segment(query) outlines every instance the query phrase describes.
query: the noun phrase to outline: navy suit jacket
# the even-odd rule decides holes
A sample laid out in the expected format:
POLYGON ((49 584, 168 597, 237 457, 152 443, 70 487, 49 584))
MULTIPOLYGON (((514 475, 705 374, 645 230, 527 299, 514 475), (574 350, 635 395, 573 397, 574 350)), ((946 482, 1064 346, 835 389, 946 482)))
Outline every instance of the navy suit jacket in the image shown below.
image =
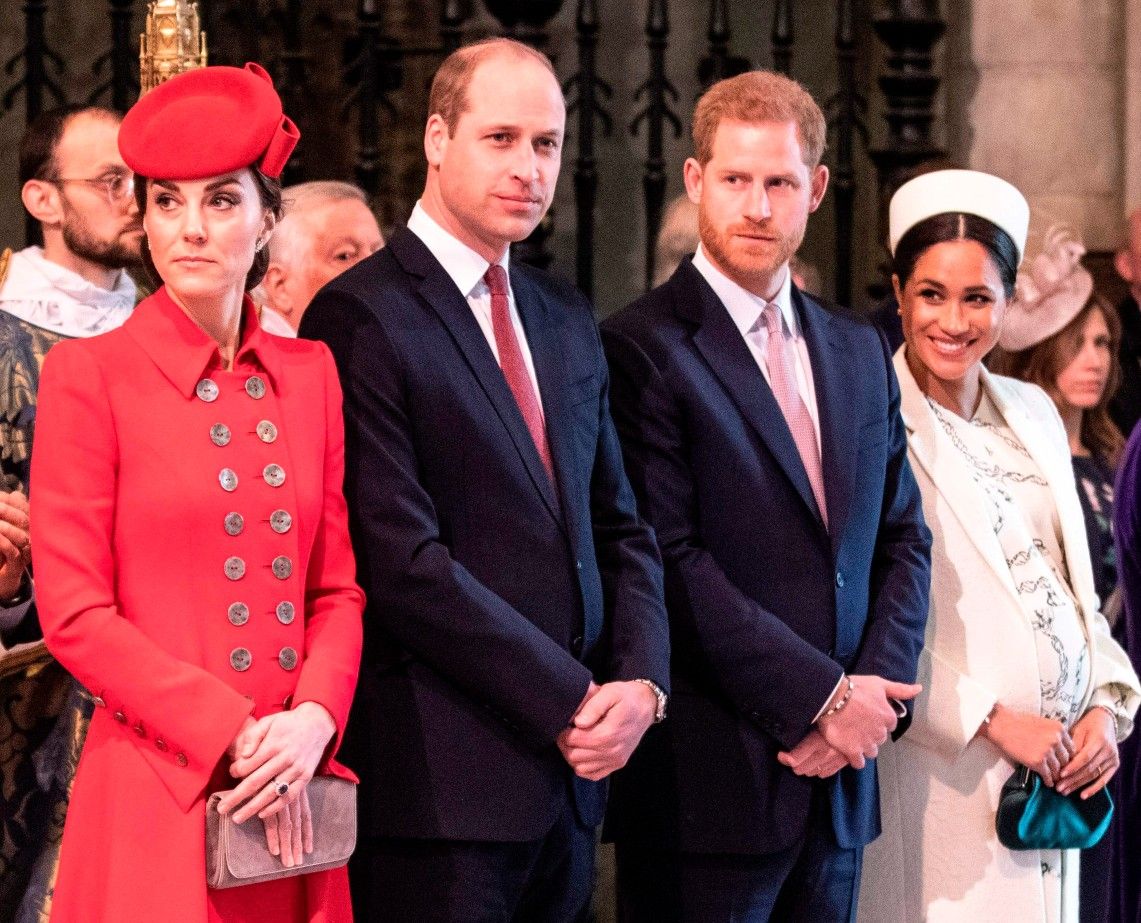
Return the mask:
POLYGON ((827 785, 838 844, 847 848, 866 844, 880 832, 874 761, 861 771, 846 769, 824 783, 798 777, 777 762, 776 754, 799 743, 844 671, 914 681, 928 607, 931 538, 922 518, 919 492, 908 463, 896 380, 884 340, 868 322, 825 307, 794 289, 793 301, 809 351, 819 413, 829 529, 821 520, 803 464, 776 400, 729 313, 688 259, 667 282, 604 323, 602 336, 611 368, 613 410, 640 508, 657 533, 665 566, 666 596, 671 628, 673 693, 669 721, 649 733, 629 765, 612 783, 609 835, 689 851, 761 854, 791 846, 805 831, 813 785, 827 785))
POLYGON ((643 677, 668 687, 668 631, 663 602, 660 558, 652 532, 638 516, 608 406, 608 373, 591 308, 578 291, 528 267, 511 264, 510 279, 536 369, 558 487, 551 484, 513 396, 465 297, 418 237, 404 229, 383 249, 324 287, 304 316, 300 335, 325 340, 337 361, 345 397, 347 496, 360 582, 367 595, 364 660, 340 758, 361 776, 361 830, 367 835, 518 841, 543 836, 570 796, 584 825, 600 822, 606 788, 574 778, 555 744, 591 682, 643 677))

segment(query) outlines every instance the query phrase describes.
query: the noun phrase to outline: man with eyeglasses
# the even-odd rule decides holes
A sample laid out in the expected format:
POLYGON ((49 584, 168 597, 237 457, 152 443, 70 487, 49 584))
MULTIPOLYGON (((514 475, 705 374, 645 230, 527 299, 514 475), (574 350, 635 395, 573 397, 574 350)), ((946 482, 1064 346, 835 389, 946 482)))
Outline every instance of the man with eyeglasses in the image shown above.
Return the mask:
POLYGON ((19 165, 23 204, 42 229, 43 245, 0 254, 0 496, 0 698, 12 704, 9 719, 0 729, 0 751, 23 752, 23 758, 7 763, 0 778, 0 895, 0 921, 46 918, 70 783, 91 710, 91 699, 48 654, 41 641, 29 568, 31 557, 27 493, 40 366, 49 348, 63 339, 92 336, 116 328, 128 318, 136 302, 136 288, 125 267, 139 265, 142 228, 134 196, 134 177, 120 156, 117 143, 120 115, 100 107, 70 106, 47 111, 29 125, 20 145, 19 165))

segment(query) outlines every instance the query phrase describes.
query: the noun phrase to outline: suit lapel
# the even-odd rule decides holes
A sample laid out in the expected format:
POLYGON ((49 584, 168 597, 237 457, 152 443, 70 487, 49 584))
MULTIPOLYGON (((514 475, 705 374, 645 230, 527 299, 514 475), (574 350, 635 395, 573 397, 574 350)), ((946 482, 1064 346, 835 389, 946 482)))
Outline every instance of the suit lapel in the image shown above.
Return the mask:
POLYGON ((1021 611, 1021 603, 1002 549, 991 524, 991 515, 986 509, 982 492, 967 472, 960 455, 947 439, 938 438, 938 423, 923 393, 912 375, 902 348, 895 356, 894 362, 901 391, 901 414, 908 432, 908 443, 911 456, 946 501, 948 507, 960 521, 963 530, 980 555, 1012 597, 1021 611))
POLYGON ((679 271, 691 292, 681 292, 681 304, 698 304, 700 326, 693 336, 695 346, 723 385, 743 417, 758 434, 783 472, 822 528, 823 524, 804 466, 787 423, 769 385, 728 312, 697 270, 687 263, 679 271))
MULTIPOLYGON (((454 282, 415 234, 404 228, 387 245, 404 268, 419 280, 416 290, 438 316, 450 334, 508 434, 526 469, 533 484, 556 522, 561 524, 558 501, 515 399, 464 294, 460 293, 454 282)), ((545 403, 546 393, 540 380, 540 389, 545 403)))
POLYGON ((851 391, 852 382, 857 380, 855 371, 850 368, 851 354, 835 337, 830 315, 822 307, 793 287, 793 301, 808 348, 820 425, 821 456, 825 495, 828 511, 829 531, 835 541, 839 541, 850 503, 859 446, 853 443, 858 433, 848 412, 854 406, 851 391))

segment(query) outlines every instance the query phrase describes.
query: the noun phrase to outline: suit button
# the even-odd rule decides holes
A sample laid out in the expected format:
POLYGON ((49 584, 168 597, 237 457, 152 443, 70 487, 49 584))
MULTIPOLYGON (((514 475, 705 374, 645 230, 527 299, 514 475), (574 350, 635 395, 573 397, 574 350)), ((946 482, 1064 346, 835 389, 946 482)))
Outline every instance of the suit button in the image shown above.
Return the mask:
POLYGON ((125 714, 121 711, 116 711, 113 716, 115 721, 121 724, 126 724, 127 720, 125 714))
POLYGON ((258 376, 254 375, 247 379, 245 385, 245 389, 248 395, 255 400, 259 400, 263 398, 266 392, 266 386, 264 380, 258 376))
POLYGON ((168 746, 165 741, 161 738, 156 738, 154 742, 156 749, 161 752, 167 752, 168 746))
POLYGON ((292 521, 291 514, 284 510, 279 509, 270 514, 270 524, 271 528, 275 533, 282 534, 288 532, 291 527, 292 521))
POLYGON ((217 423, 211 426, 210 433, 211 440, 216 446, 223 447, 227 445, 231 440, 232 435, 229 427, 221 423, 217 423))
POLYGON ((292 561, 288 556, 282 555, 275 557, 272 563, 272 569, 275 577, 281 580, 288 579, 292 573, 292 561))
POLYGON ((293 670, 297 664, 297 653, 295 649, 291 647, 283 647, 279 653, 278 658, 279 664, 285 671, 293 670))
POLYGON ((238 485, 238 478, 235 472, 229 468, 223 468, 219 473, 219 482, 223 490, 229 492, 233 492, 238 485))
POLYGON ((219 389, 216 383, 210 379, 206 378, 199 381, 196 386, 195 391, 198 398, 203 401, 208 403, 216 401, 219 395, 219 389))
POLYGON ((180 752, 176 756, 176 761, 179 766, 185 768, 188 764, 188 759, 185 754, 180 752))
POLYGON ((240 580, 244 575, 246 571, 246 565, 242 558, 236 556, 232 556, 226 559, 224 566, 224 571, 227 578, 233 581, 240 580))
POLYGON ((279 487, 284 483, 285 477, 284 469, 280 465, 271 463, 263 468, 263 479, 272 487, 279 487))
POLYGON ((224 520, 224 528, 227 534, 231 536, 237 536, 242 532, 244 525, 244 519, 241 514, 234 512, 227 514, 224 520))
POLYGON ((146 735, 145 727, 140 720, 133 727, 133 729, 138 736, 145 739, 146 735))
POLYGON ((247 623, 249 619, 250 611, 248 605, 239 601, 231 604, 228 609, 228 618, 231 624, 237 626, 241 626, 247 623))
POLYGON ((582 635, 577 635, 571 641, 571 650, 576 656, 582 653, 584 640, 582 635))
POLYGON ((845 584, 845 579, 843 574, 841 571, 837 571, 835 579, 836 587, 843 588, 845 584))
POLYGON ((256 432, 260 440, 264 443, 268 444, 272 443, 276 440, 278 433, 277 427, 271 422, 267 420, 262 420, 257 425, 256 432))
POLYGON ((233 669, 238 672, 244 672, 250 668, 252 661, 252 656, 250 650, 240 647, 232 650, 230 657, 230 664, 233 669))
POLYGON ((281 624, 288 625, 294 621, 295 617, 295 608, 293 603, 288 601, 281 601, 276 608, 276 616, 281 624))

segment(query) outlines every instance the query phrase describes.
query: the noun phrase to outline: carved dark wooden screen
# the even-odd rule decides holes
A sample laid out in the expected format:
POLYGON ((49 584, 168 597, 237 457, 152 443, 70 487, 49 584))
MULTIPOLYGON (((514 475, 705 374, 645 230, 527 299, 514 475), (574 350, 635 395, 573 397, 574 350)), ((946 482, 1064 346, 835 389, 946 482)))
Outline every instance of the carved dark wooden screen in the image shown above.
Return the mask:
MULTIPOLYGON (((571 183, 570 206, 554 209, 532 237, 518 246, 516 257, 541 266, 552 262, 554 241, 574 239, 554 266, 604 303, 607 295, 596 291, 601 225, 617 212, 640 216, 637 240, 627 240, 628 264, 647 287, 655 275, 654 244, 670 182, 676 182, 693 103, 704 86, 750 67, 769 67, 799 78, 828 73, 832 89, 812 88, 829 116, 829 150, 826 156, 833 177, 827 216, 813 220, 827 228, 832 245, 821 260, 838 302, 862 301, 871 272, 858 279, 852 254, 883 229, 857 224, 857 199, 889 186, 900 172, 941 154, 933 138, 933 101, 938 88, 931 52, 945 30, 936 0, 492 0, 199 0, 199 11, 209 38, 211 64, 236 64, 255 59, 269 66, 305 140, 287 167, 286 180, 353 178, 369 192, 385 225, 403 221, 422 184, 421 130, 430 74, 448 51, 488 34, 508 34, 543 49, 554 57, 569 103, 564 173, 571 183), (603 145, 622 131, 641 153, 641 183, 613 181, 603 145), (887 125, 868 126, 868 97, 879 85, 887 125), (642 35, 617 33, 632 7, 642 11, 642 35), (633 68, 640 73, 626 99, 614 91, 633 68), (627 50, 621 58, 599 54, 607 40, 627 50), (684 81, 676 60, 696 60, 684 81), (766 36, 748 48, 739 35, 766 36), (869 127, 881 142, 869 152, 869 127), (802 28, 809 12, 815 27, 802 28)), ((87 36, 83 44, 106 49, 92 57, 64 55, 49 28, 53 0, 23 0, 24 47, 5 64, 2 117, 27 119, 65 100, 61 86, 68 67, 89 69, 87 98, 123 110, 137 95, 138 41, 146 5, 140 0, 109 0, 103 34, 87 36)))

